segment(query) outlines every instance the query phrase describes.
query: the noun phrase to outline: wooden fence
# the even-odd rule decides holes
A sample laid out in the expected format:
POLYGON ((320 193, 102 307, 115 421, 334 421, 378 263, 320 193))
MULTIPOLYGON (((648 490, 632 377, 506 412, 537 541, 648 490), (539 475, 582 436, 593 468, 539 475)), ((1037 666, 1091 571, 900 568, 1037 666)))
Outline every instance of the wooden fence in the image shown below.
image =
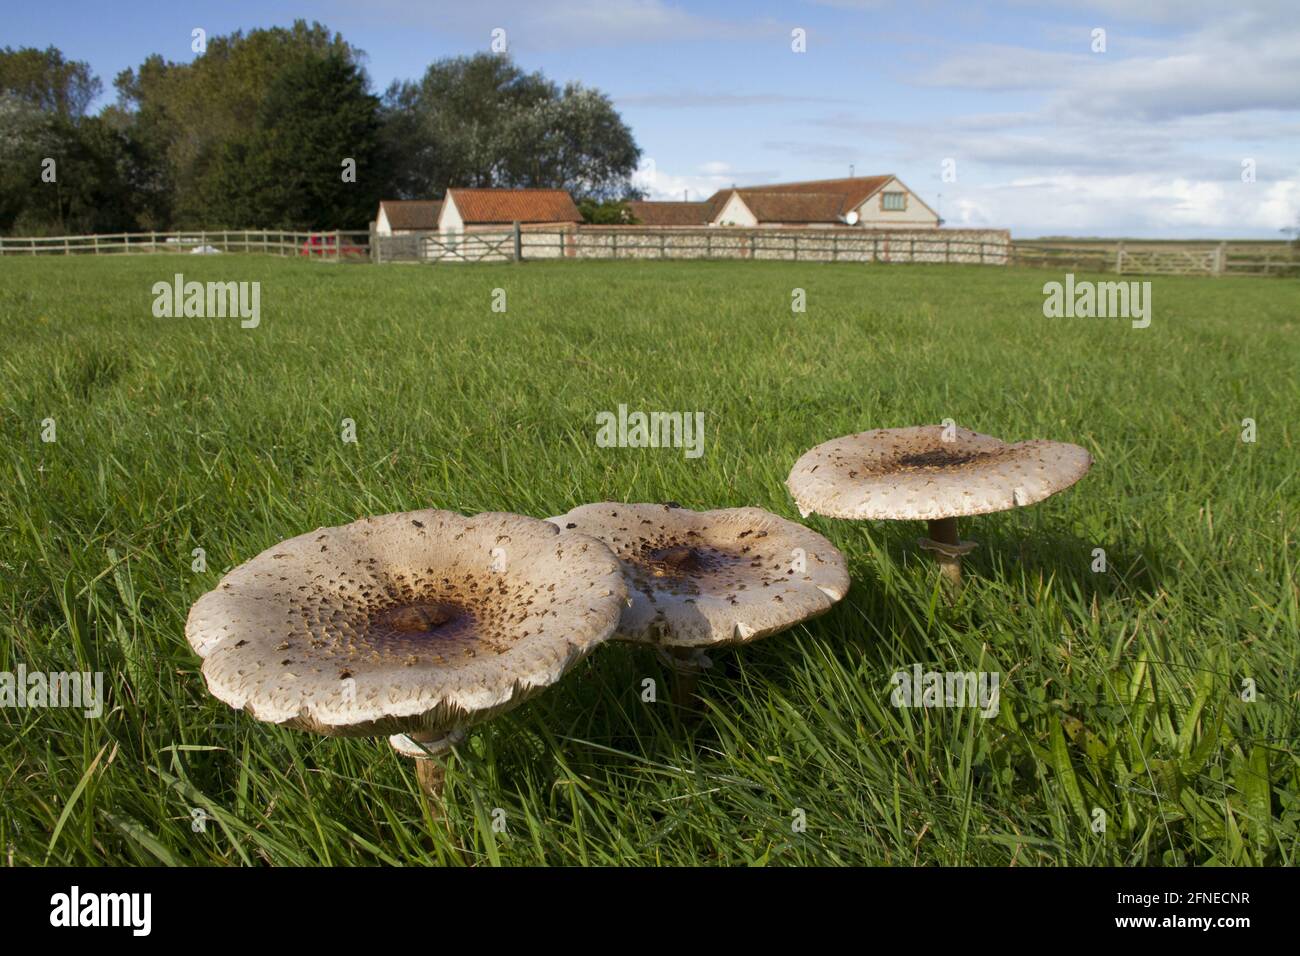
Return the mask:
POLYGON ((0 255, 131 255, 161 253, 256 253, 348 262, 419 262, 440 264, 545 259, 730 259, 898 263, 921 262, 1027 266, 1052 270, 1140 275, 1174 274, 1300 277, 1300 244, 1281 241, 1196 241, 1056 239, 1012 241, 1004 230, 931 230, 671 228, 579 225, 558 227, 526 226, 452 235, 425 232, 383 237, 364 231, 209 230, 39 237, 0 237, 0 255))
POLYGON ((282 256, 302 256, 320 260, 356 262, 370 260, 370 233, 363 231, 298 232, 274 230, 201 230, 178 232, 151 232, 72 236, 30 237, 0 237, 0 256, 27 255, 100 255, 258 253, 282 256))
POLYGON ((741 259, 829 262, 919 262, 1006 265, 1011 255, 1009 234, 999 230, 980 230, 750 229, 703 227, 670 228, 583 225, 558 227, 525 226, 504 230, 477 230, 455 235, 425 232, 373 237, 376 260, 426 262, 440 264, 491 261, 565 259, 741 259))
POLYGON ((1083 271, 1141 275, 1221 275, 1300 277, 1300 246, 1286 241, 1146 240, 1063 240, 1017 240, 1013 242, 1013 264, 1063 271, 1083 271))

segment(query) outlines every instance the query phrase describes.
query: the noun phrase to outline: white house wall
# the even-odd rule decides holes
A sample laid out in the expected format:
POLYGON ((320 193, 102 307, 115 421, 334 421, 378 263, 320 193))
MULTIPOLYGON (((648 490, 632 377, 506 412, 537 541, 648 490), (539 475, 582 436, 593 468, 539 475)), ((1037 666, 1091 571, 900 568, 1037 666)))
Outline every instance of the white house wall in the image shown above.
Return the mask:
POLYGON ((737 193, 732 193, 719 214, 714 220, 714 224, 745 227, 754 227, 758 225, 757 219, 737 193))
POLYGON ((938 226, 938 217, 923 204, 898 179, 891 179, 887 184, 856 208, 859 216, 858 226, 868 228, 933 228, 938 226), (886 192, 903 192, 906 196, 905 208, 900 211, 890 211, 882 209, 882 195, 886 192))
POLYGON ((441 233, 462 233, 464 229, 464 222, 449 191, 446 196, 441 208, 437 225, 437 230, 441 233))

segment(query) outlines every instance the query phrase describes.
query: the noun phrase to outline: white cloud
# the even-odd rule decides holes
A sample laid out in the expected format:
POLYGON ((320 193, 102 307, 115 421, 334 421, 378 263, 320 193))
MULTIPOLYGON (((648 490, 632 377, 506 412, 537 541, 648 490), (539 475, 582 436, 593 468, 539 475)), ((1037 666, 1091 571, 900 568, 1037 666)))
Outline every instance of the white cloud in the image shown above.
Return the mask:
POLYGON ((646 158, 631 179, 633 185, 645 191, 649 199, 699 201, 707 198, 719 189, 765 181, 771 179, 775 173, 769 170, 739 170, 724 161, 708 161, 696 167, 693 173, 675 173, 660 169, 654 158, 646 158))
POLYGON ((1300 214, 1300 182, 1243 184, 1146 175, 1084 175, 1064 174, 1020 177, 989 185, 945 185, 953 197, 944 203, 948 226, 967 226, 1020 224, 1016 234, 1221 236, 1244 235, 1275 235, 1284 227, 1295 225, 1300 214))
POLYGON ((984 44, 949 55, 913 78, 921 85, 968 90, 1038 92, 1046 95, 1048 113, 1111 119, 1159 119, 1263 109, 1295 110, 1300 107, 1297 79, 1300 74, 1300 16, 1272 18, 1250 9, 1230 12, 1208 24, 1160 41, 1141 37, 1141 55, 1125 55, 1123 30, 1108 30, 1108 53, 1090 53, 1084 33, 1075 47, 1048 50, 1017 46, 984 44))

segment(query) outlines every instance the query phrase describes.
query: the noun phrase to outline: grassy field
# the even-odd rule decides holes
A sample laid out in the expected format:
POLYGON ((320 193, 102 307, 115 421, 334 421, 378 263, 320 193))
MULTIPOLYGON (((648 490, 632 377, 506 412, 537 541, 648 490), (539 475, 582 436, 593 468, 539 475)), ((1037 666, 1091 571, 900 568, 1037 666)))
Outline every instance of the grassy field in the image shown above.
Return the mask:
POLYGON ((1043 318, 1043 283, 1060 275, 1001 268, 760 263, 566 263, 460 267, 348 266, 253 257, 5 260, 0 260, 0 671, 103 671, 108 702, 99 720, 68 709, 0 708, 0 860, 12 863, 299 864, 1297 864, 1300 831, 1300 627, 1296 572, 1300 285, 1290 280, 1156 278, 1151 327, 1133 330, 1126 320, 1043 318), (864 429, 944 420, 1010 440, 1045 438, 1084 444, 1096 458, 1092 473, 1070 491, 1029 509, 964 521, 963 536, 978 539, 960 600, 946 604, 934 565, 914 546, 920 525, 807 520, 847 553, 854 587, 836 610, 807 626, 716 657, 701 684, 704 716, 682 722, 667 703, 641 703, 642 678, 667 679, 651 652, 610 644, 545 695, 479 730, 448 764, 446 821, 425 813, 410 766, 382 740, 330 740, 260 724, 209 697, 182 631, 189 605, 233 566, 283 538, 369 514, 426 507, 550 516, 591 500, 675 501, 692 508, 755 505, 798 519, 782 483, 797 455, 821 440, 864 429), (187 279, 260 280, 262 320, 153 318, 151 286, 181 270, 187 279), (892 707, 890 675, 918 663, 927 670, 999 672, 1002 704, 991 720, 971 710, 892 707), (596 447, 595 413, 618 408, 705 412, 705 453, 596 447), (791 313, 793 288, 807 290, 807 313, 791 313), (355 421, 356 444, 341 441, 342 419, 355 421), (1257 422, 1257 441, 1242 442, 1243 418, 1257 422), (197 547, 207 551, 207 572, 190 568, 197 547), (491 311, 496 288, 506 290, 507 312, 491 311), (1107 571, 1092 571, 1095 548, 1105 549, 1107 571))

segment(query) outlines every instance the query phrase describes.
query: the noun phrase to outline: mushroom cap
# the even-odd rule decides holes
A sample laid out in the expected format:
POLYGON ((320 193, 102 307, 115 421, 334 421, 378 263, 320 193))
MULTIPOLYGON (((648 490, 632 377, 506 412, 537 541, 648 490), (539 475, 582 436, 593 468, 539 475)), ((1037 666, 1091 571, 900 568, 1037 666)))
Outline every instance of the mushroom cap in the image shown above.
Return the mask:
POLYGON ((784 630, 826 612, 848 592, 849 578, 844 556, 824 537, 799 524, 754 507, 698 512, 671 505, 607 503, 583 505, 563 515, 547 519, 564 529, 591 535, 606 543, 622 561, 630 597, 614 639, 676 647, 692 647, 745 642, 784 630))
POLYGON ((869 431, 830 440, 811 449, 797 460, 786 483, 802 514, 815 513, 829 517, 853 519, 933 519, 990 513, 1033 504, 1074 484, 1088 472, 1093 459, 1085 449, 1073 444, 1036 440, 1012 444, 962 428, 954 428, 952 441, 943 441, 944 425, 934 425, 869 431))
POLYGON ((202 672, 212 695, 262 720, 328 735, 361 736, 402 733, 451 733, 508 709, 555 682, 595 646, 612 635, 627 598, 619 562, 603 544, 582 534, 563 533, 547 522, 512 514, 487 513, 469 517, 437 509, 369 517, 341 527, 322 528, 277 544, 233 570, 192 606, 186 626, 187 640, 203 660, 202 672))

